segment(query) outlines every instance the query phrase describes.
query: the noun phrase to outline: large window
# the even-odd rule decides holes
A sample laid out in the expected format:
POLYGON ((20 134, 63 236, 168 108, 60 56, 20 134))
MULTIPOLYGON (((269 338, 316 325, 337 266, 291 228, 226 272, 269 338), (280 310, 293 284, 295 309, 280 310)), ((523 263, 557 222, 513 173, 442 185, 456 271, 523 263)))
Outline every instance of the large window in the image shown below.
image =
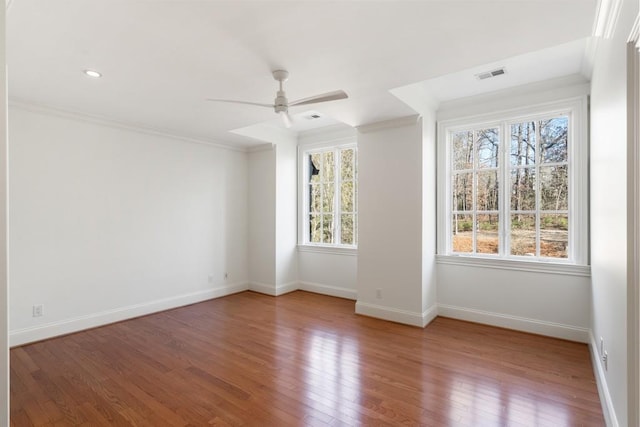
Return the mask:
POLYGON ((302 157, 305 190, 303 196, 305 201, 304 210, 304 223, 303 231, 305 244, 354 247, 357 245, 357 150, 354 144, 325 148, 305 151, 302 157))
POLYGON ((586 241, 587 215, 585 191, 587 178, 586 169, 586 141, 584 137, 581 102, 565 103, 564 108, 532 109, 529 113, 520 111, 505 115, 496 120, 495 116, 482 120, 446 122, 440 125, 440 145, 444 155, 439 158, 447 164, 440 176, 440 222, 440 254, 528 260, 540 260, 586 264, 586 241))

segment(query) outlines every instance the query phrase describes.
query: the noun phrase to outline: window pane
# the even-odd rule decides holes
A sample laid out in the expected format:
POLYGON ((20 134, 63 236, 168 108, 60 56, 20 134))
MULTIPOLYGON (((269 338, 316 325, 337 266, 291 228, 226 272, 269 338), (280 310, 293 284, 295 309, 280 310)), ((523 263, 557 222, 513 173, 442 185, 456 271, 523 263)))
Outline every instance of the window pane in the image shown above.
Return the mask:
POLYGON ((535 184, 535 169, 530 168, 511 169, 511 209, 515 211, 528 211, 536 209, 535 184))
POLYGON ((473 197, 472 193, 473 187, 473 173, 462 173, 453 175, 453 186, 452 190, 453 210, 462 211, 468 211, 473 210, 473 197))
POLYGON ((477 148, 478 168, 493 168, 498 167, 499 149, 498 128, 491 128, 477 131, 477 148))
POLYGON ((325 182, 330 182, 334 180, 334 172, 335 162, 333 150, 328 152, 322 152, 323 168, 323 174, 324 178, 323 178, 325 182))
POLYGON ((341 208, 342 212, 354 212, 354 184, 353 180, 348 182, 343 182, 341 185, 341 208))
POLYGON ((321 195, 320 188, 321 188, 319 184, 310 184, 309 195, 310 205, 309 212, 317 213, 321 212, 321 195))
POLYGON ((322 211, 325 212, 329 212, 329 213, 333 212, 334 200, 334 184, 333 183, 329 184, 323 184, 322 186, 323 190, 322 194, 323 198, 323 202, 322 211))
POLYGON ((453 170, 471 169, 473 164, 473 132, 465 131, 461 132, 456 132, 452 134, 452 148, 453 170))
POLYGON ((499 209, 498 196, 499 191, 498 188, 498 170, 493 170, 491 171, 483 171, 478 173, 477 190, 477 197, 476 202, 478 210, 488 211, 497 210, 499 209))
POLYGON ((321 243, 321 215, 309 215, 309 242, 316 243, 321 243))
POLYGON ((540 122, 540 139, 541 161, 546 163, 553 162, 566 162, 568 150, 568 117, 559 117, 548 120, 544 120, 540 122))
POLYGON ((557 258, 567 258, 568 236, 568 215, 564 214, 541 214, 540 235, 540 246, 541 256, 557 258))
POLYGON ((355 244, 355 236, 354 217, 353 213, 348 215, 341 215, 341 234, 342 244, 355 244))
POLYGON ((568 166, 552 166, 550 167, 540 167, 540 174, 541 210, 568 210, 568 166))
POLYGON ((535 151, 536 147, 535 134, 535 122, 523 122, 525 123, 511 124, 511 153, 510 157, 512 166, 527 165, 531 165, 535 164, 535 151))
POLYGON ((333 228, 333 215, 322 215, 323 220, 322 227, 322 243, 334 243, 333 228))
POLYGON ((341 161, 341 176, 342 180, 354 180, 354 149, 344 149, 340 151, 341 161))
POLYGON ((498 254, 499 239, 498 230, 498 214, 477 214, 477 228, 476 233, 477 245, 477 253, 498 254))
POLYGON ((452 233, 452 248, 454 252, 467 253, 473 252, 473 215, 465 215, 453 214, 452 233))
POLYGON ((536 230, 535 215, 515 214, 511 216, 511 231, 510 235, 511 239, 511 255, 532 256, 536 256, 536 230))
POLYGON ((309 176, 310 174, 309 181, 311 183, 316 183, 320 182, 320 169, 322 164, 321 159, 321 153, 310 154, 309 158, 310 162, 309 167, 309 176))

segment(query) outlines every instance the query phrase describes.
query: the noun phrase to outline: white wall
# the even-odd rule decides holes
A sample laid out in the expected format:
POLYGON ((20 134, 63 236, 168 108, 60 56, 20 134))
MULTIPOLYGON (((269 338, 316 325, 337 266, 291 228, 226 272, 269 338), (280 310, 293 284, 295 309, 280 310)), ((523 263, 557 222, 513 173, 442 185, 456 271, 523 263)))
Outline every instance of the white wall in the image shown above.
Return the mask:
POLYGON ((438 313, 444 316, 494 325, 577 341, 587 342, 590 317, 590 285, 588 276, 578 275, 569 275, 524 271, 502 269, 439 263, 438 268, 438 313))
POLYGON ((599 41, 592 79, 591 100, 591 242, 593 334, 597 342, 603 336, 609 360, 608 370, 604 371, 601 364, 596 365, 605 402, 612 413, 613 425, 627 426, 627 354, 626 331, 627 254, 626 185, 627 177, 626 162, 627 146, 626 101, 626 41, 638 12, 638 0, 624 0, 613 39, 599 41))
POLYGON ((436 263, 437 239, 437 196, 436 191, 437 185, 437 152, 436 129, 436 114, 435 105, 426 101, 424 107, 420 109, 423 130, 422 139, 422 299, 422 312, 427 314, 428 322, 437 315, 437 267, 436 263))
POLYGON ((348 299, 356 299, 357 293, 357 253, 344 253, 301 248, 298 252, 298 265, 300 289, 348 299))
POLYGON ((295 137, 283 132, 274 132, 267 136, 272 142, 255 149, 249 154, 249 216, 250 288, 255 291, 275 296, 298 289, 297 240, 297 154, 295 137))
POLYGON ((359 181, 359 220, 358 267, 356 312, 405 323, 423 326, 425 322, 423 310, 422 216, 423 200, 422 129, 421 122, 412 117, 404 120, 370 125, 358 129, 359 181))
POLYGON ((8 311, 9 307, 8 294, 7 267, 7 179, 7 114, 6 69, 5 46, 6 11, 3 7, 0 16, 0 425, 9 425, 9 372, 8 311))
POLYGON ((276 272, 276 287, 285 290, 289 288, 298 286, 297 239, 297 214, 298 210, 297 201, 297 140, 292 138, 278 142, 275 148, 276 152, 276 272))
POLYGON ((247 154, 242 152, 109 126, 76 118, 10 106, 9 121, 11 127, 9 204, 10 302, 11 341, 13 345, 153 311, 223 295, 248 288, 247 216, 247 154), (32 317, 33 304, 44 304, 44 317, 32 317))
POLYGON ((275 148, 271 143, 249 153, 249 191, 248 195, 249 201, 249 274, 251 286, 257 289, 263 289, 267 294, 276 284, 276 231, 275 227, 276 221, 275 217, 276 211, 276 155, 275 148))

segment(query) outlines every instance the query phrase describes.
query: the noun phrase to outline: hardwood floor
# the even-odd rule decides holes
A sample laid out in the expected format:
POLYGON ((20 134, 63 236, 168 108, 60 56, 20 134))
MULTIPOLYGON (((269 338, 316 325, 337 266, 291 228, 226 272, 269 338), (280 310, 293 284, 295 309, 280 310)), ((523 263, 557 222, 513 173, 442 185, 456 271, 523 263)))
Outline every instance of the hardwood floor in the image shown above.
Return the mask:
POLYGON ((11 426, 204 426, 208 425, 289 426, 390 425, 463 426, 604 426, 604 421, 586 345, 438 317, 425 330, 355 315, 354 302, 300 291, 275 298, 247 292, 17 348, 11 350, 11 426))

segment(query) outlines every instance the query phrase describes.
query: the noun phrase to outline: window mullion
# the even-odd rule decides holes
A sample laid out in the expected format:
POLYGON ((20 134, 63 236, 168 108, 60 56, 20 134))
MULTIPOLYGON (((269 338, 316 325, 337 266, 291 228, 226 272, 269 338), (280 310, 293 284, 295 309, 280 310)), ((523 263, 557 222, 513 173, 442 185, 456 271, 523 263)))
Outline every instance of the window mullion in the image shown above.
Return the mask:
POLYGON ((536 140, 535 149, 534 165, 535 175, 535 208, 536 212, 535 217, 536 253, 537 258, 541 256, 541 250, 540 219, 541 221, 540 208, 541 204, 540 185, 541 177, 540 173, 541 153, 541 137, 540 128, 541 120, 534 121, 536 125, 536 131, 535 136, 536 140))
POLYGON ((509 124, 503 121, 500 126, 500 149, 501 168, 500 199, 501 212, 498 214, 501 218, 500 225, 499 255, 503 257, 510 255, 510 231, 511 223, 510 200, 511 193, 510 190, 511 185, 510 178, 510 153, 508 148, 510 140, 509 124))
POLYGON ((341 214, 340 210, 341 200, 340 186, 341 178, 339 171, 341 171, 341 158, 339 149, 334 149, 334 181, 333 220, 333 227, 334 244, 342 244, 341 233, 341 214))
POLYGON ((324 184, 325 186, 324 177, 324 156, 320 153, 319 183, 320 205, 319 220, 320 218, 320 243, 324 243, 324 221, 325 217, 324 213, 324 184))
POLYGON ((478 178, 477 169, 477 145, 476 147, 477 139, 477 130, 473 130, 472 145, 472 215, 472 251, 474 254, 478 254, 477 235, 477 230, 476 232, 477 224, 477 182, 478 178))

